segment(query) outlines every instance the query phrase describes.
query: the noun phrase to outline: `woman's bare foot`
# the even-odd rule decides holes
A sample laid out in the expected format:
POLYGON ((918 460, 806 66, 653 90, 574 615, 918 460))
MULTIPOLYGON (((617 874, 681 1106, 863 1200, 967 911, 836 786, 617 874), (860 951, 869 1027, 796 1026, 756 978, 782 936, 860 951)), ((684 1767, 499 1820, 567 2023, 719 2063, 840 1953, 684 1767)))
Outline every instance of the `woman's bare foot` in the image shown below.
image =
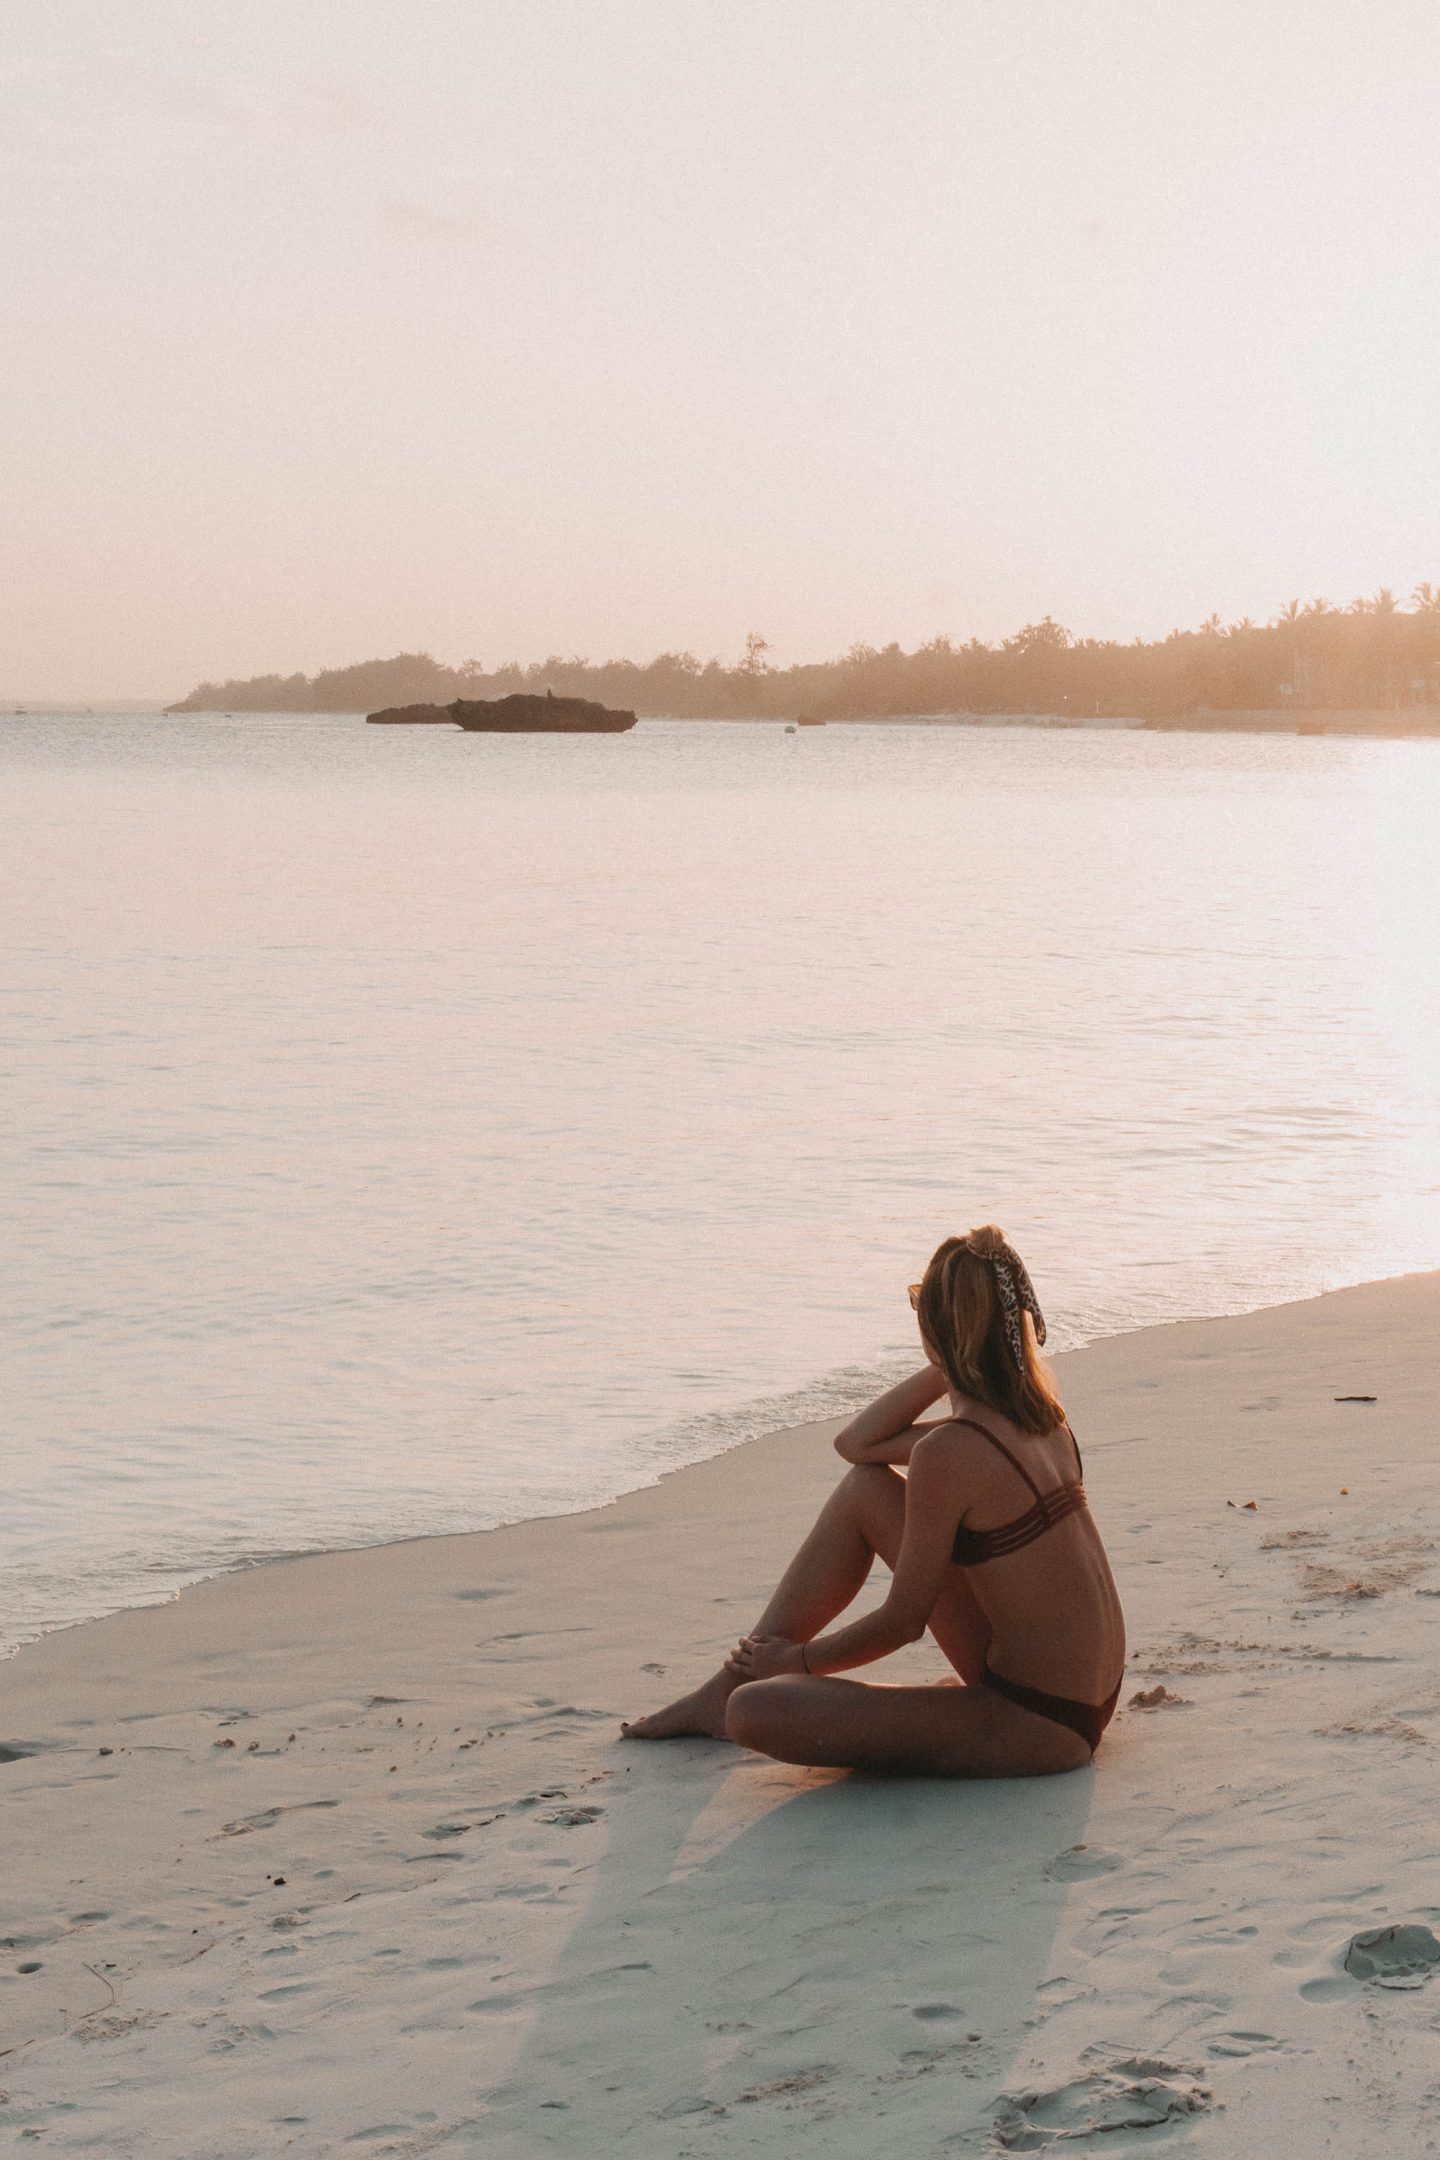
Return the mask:
POLYGON ((741 1675, 722 1669, 700 1687, 656 1713, 622 1724, 621 1733, 625 1739, 661 1740, 684 1736, 703 1736, 726 1739, 725 1712, 730 1695, 741 1682, 741 1675))

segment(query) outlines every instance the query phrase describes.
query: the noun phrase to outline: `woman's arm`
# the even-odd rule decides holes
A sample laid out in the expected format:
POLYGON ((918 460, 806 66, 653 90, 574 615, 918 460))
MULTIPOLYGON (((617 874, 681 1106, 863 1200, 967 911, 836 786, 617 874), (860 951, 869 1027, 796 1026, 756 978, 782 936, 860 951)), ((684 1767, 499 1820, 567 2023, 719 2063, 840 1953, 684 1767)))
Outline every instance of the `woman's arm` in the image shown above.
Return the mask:
POLYGON ((957 1451, 959 1436, 923 1437, 914 1444, 906 1486, 905 1525, 889 1593, 883 1605, 851 1623, 814 1639, 803 1647, 776 1637, 745 1637, 726 1664, 745 1678, 762 1678, 785 1672, 837 1673, 884 1657, 922 1635, 939 1596, 952 1557, 955 1529, 961 1513, 963 1467, 957 1451))
POLYGON ((920 1414, 947 1392, 948 1382, 939 1368, 928 1364, 865 1407, 835 1436, 834 1447, 844 1459, 853 1463, 908 1464, 915 1441, 931 1427, 915 1424, 920 1414))

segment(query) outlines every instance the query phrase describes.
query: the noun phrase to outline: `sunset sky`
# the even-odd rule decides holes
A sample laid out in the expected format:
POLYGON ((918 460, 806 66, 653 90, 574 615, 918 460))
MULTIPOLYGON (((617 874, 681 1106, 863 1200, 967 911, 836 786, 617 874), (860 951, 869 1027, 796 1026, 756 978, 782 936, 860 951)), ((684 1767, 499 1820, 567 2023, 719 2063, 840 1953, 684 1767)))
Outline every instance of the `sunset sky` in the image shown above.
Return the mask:
POLYGON ((831 656, 853 642, 999 636, 1048 611, 1079 634, 1143 636, 1304 599, 1440 581, 1440 254, 1434 228, 1440 10, 1379 0, 1107 5, 838 0, 6 0, 0 20, 0 279, 4 279, 0 695, 56 699, 179 695, 199 677, 313 668, 417 646, 449 661, 693 651, 734 660, 753 627, 784 661, 831 656))

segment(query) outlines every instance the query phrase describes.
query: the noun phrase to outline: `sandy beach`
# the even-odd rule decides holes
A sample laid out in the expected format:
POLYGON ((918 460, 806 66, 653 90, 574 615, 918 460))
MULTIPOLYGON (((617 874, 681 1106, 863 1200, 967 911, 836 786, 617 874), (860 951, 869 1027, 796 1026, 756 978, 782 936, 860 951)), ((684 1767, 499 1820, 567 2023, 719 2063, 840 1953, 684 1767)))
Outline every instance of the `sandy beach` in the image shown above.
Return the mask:
MULTIPOLYGON (((1411 1276, 1268 1311, 1117 1336, 1056 1361, 1131 1624, 1124 1706, 1093 1769, 1059 1779, 970 1786, 793 1771, 716 1743, 622 1745, 616 1724, 698 1678, 745 1625, 840 1467, 819 1425, 759 1440, 595 1512, 493 1531, 271 1562, 36 1642, 0 1669, 7 1886, 0 1991, 0 2128, 10 2149, 222 2160, 261 2154, 689 2155, 1033 2150, 1055 2141, 1226 2154, 1427 2154, 1440 2138, 1440 1997, 1421 1970, 1346 1971, 1356 1934, 1440 1923, 1434 1748, 1440 1729, 1440 1393, 1434 1363, 1440 1276, 1411 1276)), ((928 1642, 873 1674, 943 1670, 928 1642)))

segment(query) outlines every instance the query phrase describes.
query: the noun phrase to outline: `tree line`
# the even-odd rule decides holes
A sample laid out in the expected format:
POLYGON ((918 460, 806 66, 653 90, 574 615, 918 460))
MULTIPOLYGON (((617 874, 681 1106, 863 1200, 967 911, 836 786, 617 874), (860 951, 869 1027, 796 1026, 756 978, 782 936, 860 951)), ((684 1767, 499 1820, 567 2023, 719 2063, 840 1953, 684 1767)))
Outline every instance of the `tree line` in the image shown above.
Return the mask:
POLYGON ((964 712, 1041 713, 1076 717, 1178 718, 1205 709, 1397 708, 1440 701, 1440 591, 1426 582, 1402 605, 1388 589, 1341 609, 1322 599, 1289 602, 1267 625, 1211 617, 1196 629, 1128 643, 1073 636, 1048 615, 996 644, 938 637, 912 651, 857 643, 841 659, 777 668, 765 639, 751 632, 742 661, 731 667, 684 652, 664 652, 648 663, 561 657, 488 669, 477 659, 450 668, 426 653, 407 653, 316 673, 203 683, 168 711, 367 712, 387 706, 552 691, 651 716, 813 718, 964 712))

